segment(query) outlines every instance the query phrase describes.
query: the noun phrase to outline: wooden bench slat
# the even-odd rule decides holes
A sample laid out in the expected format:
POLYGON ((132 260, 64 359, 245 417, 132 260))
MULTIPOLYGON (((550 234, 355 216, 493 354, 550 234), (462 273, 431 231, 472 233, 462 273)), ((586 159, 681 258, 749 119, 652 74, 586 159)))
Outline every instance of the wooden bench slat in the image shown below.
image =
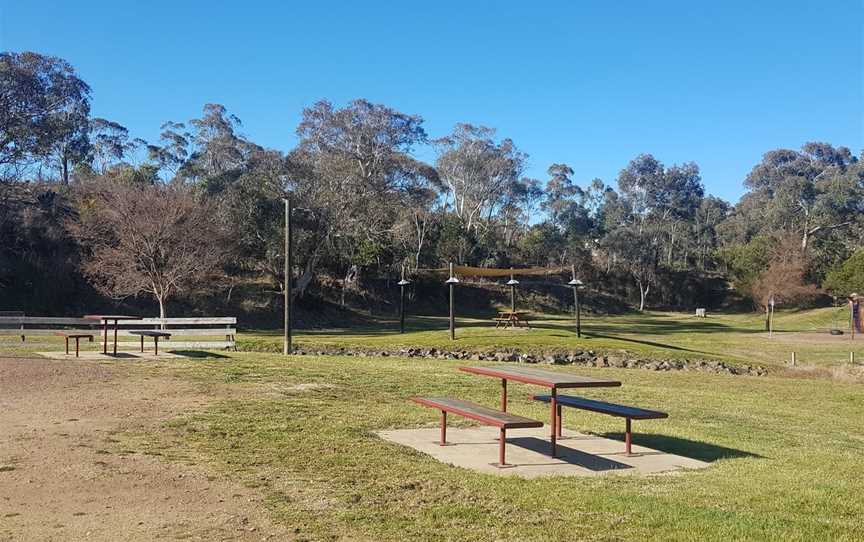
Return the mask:
MULTIPOLYGON (((635 419, 656 419, 667 418, 668 414, 664 412, 617 404, 566 395, 557 395, 556 400, 559 405, 571 407, 614 416, 635 419)), ((544 402, 551 402, 551 395, 535 395, 533 399, 544 402)))
POLYGON ((505 429, 543 427, 542 422, 490 408, 468 401, 458 399, 442 397, 433 397, 427 398, 415 397, 411 399, 422 405, 452 413, 489 425, 505 429))

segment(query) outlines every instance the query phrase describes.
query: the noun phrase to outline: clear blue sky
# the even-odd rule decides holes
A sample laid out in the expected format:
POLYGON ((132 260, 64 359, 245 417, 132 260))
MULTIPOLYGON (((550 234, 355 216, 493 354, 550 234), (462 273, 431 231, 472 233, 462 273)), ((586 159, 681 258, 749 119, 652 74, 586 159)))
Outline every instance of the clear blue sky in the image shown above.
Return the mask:
POLYGON ((157 140, 161 122, 196 117, 205 102, 220 102, 244 121, 244 134, 262 145, 287 150, 296 142, 294 133, 302 108, 324 97, 340 105, 357 96, 423 117, 430 136, 445 135, 457 121, 493 126, 531 156, 529 175, 546 180, 545 170, 553 161, 570 163, 580 184, 596 177, 612 182, 621 168, 636 154, 649 151, 666 164, 694 161, 701 166, 707 191, 733 201, 741 195, 743 178, 766 150, 817 140, 850 147, 857 154, 864 145, 863 1, 693 2, 574 2, 404 2, 280 2, 95 1, 65 2, 0 0, 0 50, 34 50, 67 59, 93 88, 93 114, 121 122, 144 139, 157 140))

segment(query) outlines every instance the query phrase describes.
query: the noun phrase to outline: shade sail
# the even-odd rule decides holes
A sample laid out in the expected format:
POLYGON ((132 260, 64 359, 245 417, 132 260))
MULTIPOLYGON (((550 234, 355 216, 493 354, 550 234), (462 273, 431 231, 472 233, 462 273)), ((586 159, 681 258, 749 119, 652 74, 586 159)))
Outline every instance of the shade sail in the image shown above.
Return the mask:
MULTIPOLYGON (((486 268, 466 266, 453 266, 453 271, 455 275, 466 277, 468 276, 481 277, 498 277, 542 275, 569 273, 570 269, 566 267, 545 267, 519 268, 486 268)), ((415 273, 442 274, 449 274, 451 268, 447 267, 440 268, 417 269, 415 273)))

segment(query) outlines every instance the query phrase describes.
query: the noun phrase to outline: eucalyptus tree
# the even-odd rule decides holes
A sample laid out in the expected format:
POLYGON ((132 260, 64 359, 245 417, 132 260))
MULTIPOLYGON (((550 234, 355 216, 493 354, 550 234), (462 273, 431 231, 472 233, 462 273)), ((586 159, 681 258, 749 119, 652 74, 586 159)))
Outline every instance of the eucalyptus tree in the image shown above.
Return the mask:
POLYGON ((488 219, 508 201, 508 197, 523 181, 522 174, 525 168, 527 155, 518 150, 512 140, 504 139, 499 142, 495 140, 495 129, 465 124, 457 124, 452 133, 434 141, 437 152, 436 168, 445 188, 445 196, 449 210, 464 222, 467 229, 483 228, 488 225, 488 219))
POLYGON ((0 164, 8 175, 13 172, 19 175, 31 165, 41 163, 59 171, 61 181, 67 185, 72 166, 85 160, 89 151, 89 135, 90 87, 78 77, 71 65, 61 59, 32 52, 2 52, 0 56, 0 164))
POLYGON ((339 109, 326 101, 321 101, 304 110, 302 119, 297 129, 300 144, 288 155, 293 170, 288 176, 284 189, 312 214, 311 241, 304 256, 304 272, 300 282, 303 287, 309 283, 322 257, 328 253, 332 265, 342 269, 347 279, 356 276, 355 264, 379 261, 384 256, 381 252, 393 233, 397 218, 410 192, 437 185, 438 178, 433 168, 415 159, 411 154, 414 146, 427 140, 420 117, 402 113, 385 106, 358 99, 339 109))
POLYGON ((780 149, 767 152, 760 163, 754 166, 744 182, 748 192, 743 198, 750 201, 738 216, 743 220, 757 224, 761 230, 776 230, 793 233, 799 237, 803 250, 810 249, 814 239, 821 239, 836 231, 853 227, 864 210, 864 184, 858 158, 845 147, 834 147, 825 143, 806 143, 800 151, 780 149))
POLYGON ((147 143, 139 138, 131 138, 127 128, 116 122, 101 118, 95 118, 90 121, 91 159, 96 172, 105 173, 110 166, 121 162, 138 148, 147 143))

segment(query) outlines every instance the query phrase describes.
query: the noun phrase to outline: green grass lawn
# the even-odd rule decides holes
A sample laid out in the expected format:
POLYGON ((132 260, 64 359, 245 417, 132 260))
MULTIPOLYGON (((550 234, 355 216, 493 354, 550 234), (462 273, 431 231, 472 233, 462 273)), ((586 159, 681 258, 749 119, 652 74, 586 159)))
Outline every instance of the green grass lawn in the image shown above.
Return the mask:
MULTIPOLYGON (((829 336, 828 330, 833 327, 848 328, 846 309, 828 309, 777 312, 774 336, 769 339, 764 329, 764 317, 758 313, 712 314, 704 320, 688 314, 665 312, 632 313, 618 316, 586 316, 583 320, 583 338, 577 338, 572 319, 545 315, 532 321, 532 331, 495 329, 490 320, 459 318, 456 341, 449 341, 446 318, 414 317, 409 320, 406 334, 398 335, 398 322, 384 319, 377 323, 360 328, 300 331, 295 334, 297 345, 313 348, 317 345, 346 346, 385 349, 404 347, 432 347, 488 349, 497 348, 541 349, 556 348, 592 350, 610 352, 624 350, 631 353, 653 357, 718 359, 747 364, 782 365, 796 352, 801 363, 823 366, 838 365, 848 361, 850 351, 855 351, 858 358, 864 360, 864 336, 852 342, 848 333, 840 337, 829 336)), ((240 349, 281 352, 281 331, 250 331, 240 335, 240 349)))
MULTIPOLYGON (((207 461, 226 477, 261 489, 274 518, 295 530, 300 540, 664 540, 864 540, 862 476, 864 455, 861 420, 864 407, 862 386, 821 380, 597 369, 554 369, 623 380, 622 388, 590 391, 584 395, 661 409, 670 413, 670 419, 636 423, 635 443, 711 462, 709 469, 670 475, 522 480, 476 473, 443 464, 417 452, 384 441, 373 434, 375 430, 437 425, 438 414, 407 401, 416 394, 452 395, 496 406, 499 392, 498 381, 458 372, 459 362, 392 358, 283 357, 275 354, 240 353, 218 358, 163 362, 143 367, 230 392, 227 399, 202 412, 172 421, 161 431, 122 443, 126 447, 176 460, 207 461)), ((621 420, 588 413, 565 416, 565 427, 620 438, 621 420)), ((511 411, 545 421, 548 409, 527 399, 534 388, 513 383, 511 393, 511 411)))
MULTIPOLYGON (((829 336, 828 330, 833 327, 848 329, 848 310, 827 308, 802 311, 781 311, 776 314, 774 337, 769 339, 764 329, 763 316, 757 313, 709 314, 709 318, 699 319, 689 314, 670 312, 651 312, 606 316, 586 315, 583 320, 583 338, 577 338, 572 319, 559 316, 535 315, 530 330, 495 329, 490 319, 462 318, 458 320, 457 341, 450 341, 445 317, 410 317, 405 335, 398 334, 398 321, 391 319, 381 319, 362 326, 317 330, 300 330, 295 332, 296 344, 313 350, 317 345, 354 347, 391 350, 403 347, 426 347, 484 349, 511 348, 524 350, 577 349, 613 353, 624 351, 632 354, 658 358, 715 359, 741 364, 784 365, 796 351, 800 363, 826 367, 840 365, 849 360, 849 351, 855 351, 858 359, 864 361, 864 335, 852 342, 848 333, 840 337, 829 336)), ((23 343, 16 336, 0 336, 0 354, 25 354, 40 351, 62 349, 62 339, 53 337, 32 337, 23 343)), ((252 351, 281 352, 282 330, 241 330, 238 336, 238 349, 252 351)), ((101 342, 82 343, 82 349, 99 350, 101 342)), ((170 342, 164 342, 164 347, 170 350, 170 342)))

